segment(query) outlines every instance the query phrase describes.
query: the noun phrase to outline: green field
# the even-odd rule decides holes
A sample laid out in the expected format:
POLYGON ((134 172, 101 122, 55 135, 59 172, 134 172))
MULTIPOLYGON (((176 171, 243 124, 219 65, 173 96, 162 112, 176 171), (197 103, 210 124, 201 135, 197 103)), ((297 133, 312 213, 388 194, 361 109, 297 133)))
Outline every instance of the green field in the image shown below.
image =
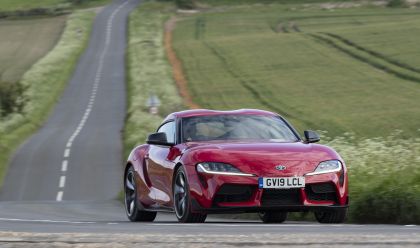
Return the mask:
POLYGON ((21 20, 4 20, 0 21, 0 51, 0 82, 6 82, 13 83, 19 81, 23 74, 38 60, 54 47, 61 34, 65 24, 66 16, 60 16, 58 17, 29 19, 21 20))
POLYGON ((194 101, 204 108, 224 109, 247 108, 260 108, 278 112, 287 118, 300 129, 314 129, 327 131, 329 136, 340 136, 347 132, 353 132, 359 137, 387 136, 397 129, 404 130, 403 136, 419 136, 420 110, 420 52, 418 45, 420 38, 420 12, 416 9, 395 9, 380 7, 367 7, 324 10, 313 5, 306 7, 295 5, 270 4, 272 5, 245 5, 224 7, 192 15, 179 16, 174 35, 174 47, 183 63, 184 69, 194 101))

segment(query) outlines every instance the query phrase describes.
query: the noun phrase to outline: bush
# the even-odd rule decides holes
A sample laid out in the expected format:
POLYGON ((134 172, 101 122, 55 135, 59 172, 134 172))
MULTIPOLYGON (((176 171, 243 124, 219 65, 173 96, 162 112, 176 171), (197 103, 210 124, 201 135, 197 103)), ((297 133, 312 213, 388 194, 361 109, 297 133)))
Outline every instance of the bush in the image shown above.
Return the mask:
POLYGON ((420 223, 420 191, 418 185, 420 180, 414 181, 406 181, 405 178, 401 178, 402 174, 395 177, 391 178, 376 186, 360 192, 355 201, 351 203, 351 216, 352 220, 361 223, 377 223, 400 224, 405 224, 420 223))
POLYGON ((24 87, 19 83, 12 83, 0 82, 0 117, 4 117, 12 113, 19 113, 22 111, 24 104, 24 99, 23 95, 24 87))
POLYGON ((406 7, 407 5, 406 1, 404 0, 389 0, 386 6, 389 7, 406 7))
POLYGON ((41 16, 55 16, 69 13, 68 9, 64 7, 59 7, 55 8, 51 7, 52 8, 36 8, 25 10, 20 10, 8 11, 0 12, 0 18, 19 17, 41 16))
POLYGON ((178 8, 183 9, 194 9, 196 5, 196 1, 194 0, 175 0, 175 2, 178 8))

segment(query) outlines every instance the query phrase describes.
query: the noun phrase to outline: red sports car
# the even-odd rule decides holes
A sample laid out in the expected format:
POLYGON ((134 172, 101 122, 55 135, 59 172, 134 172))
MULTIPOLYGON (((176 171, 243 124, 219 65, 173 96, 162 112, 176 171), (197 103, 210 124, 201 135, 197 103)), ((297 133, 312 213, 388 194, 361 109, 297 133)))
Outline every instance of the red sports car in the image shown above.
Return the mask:
POLYGON ((312 144, 320 140, 318 134, 312 131, 304 131, 305 140, 301 138, 294 128, 283 118, 277 114, 271 112, 255 110, 216 111, 210 110, 189 110, 170 114, 157 129, 156 133, 150 134, 146 144, 135 147, 129 156, 124 175, 125 202, 127 217, 132 221, 153 221, 158 211, 174 212, 180 222, 204 222, 208 213, 232 213, 257 212, 264 223, 280 223, 286 220, 288 212, 305 211, 313 211, 317 220, 322 223, 339 223, 345 220, 348 204, 348 183, 347 170, 343 160, 333 149, 323 145, 312 144))

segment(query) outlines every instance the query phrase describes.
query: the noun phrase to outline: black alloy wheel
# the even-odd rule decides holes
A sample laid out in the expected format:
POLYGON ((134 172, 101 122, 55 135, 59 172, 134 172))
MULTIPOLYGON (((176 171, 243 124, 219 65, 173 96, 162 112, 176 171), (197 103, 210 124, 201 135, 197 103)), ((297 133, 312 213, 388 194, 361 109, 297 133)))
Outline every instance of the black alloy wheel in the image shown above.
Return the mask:
POLYGON ((129 220, 134 222, 141 221, 145 222, 149 222, 153 221, 156 217, 157 213, 156 212, 146 211, 141 210, 139 203, 137 199, 137 191, 134 174, 134 170, 131 165, 126 172, 125 180, 124 185, 124 198, 126 213, 129 220))
POLYGON ((177 170, 175 175, 173 187, 173 192, 174 206, 175 212, 179 222, 188 223, 200 223, 204 222, 207 216, 206 214, 194 213, 191 210, 189 190, 188 183, 186 178, 186 174, 183 167, 181 165, 177 170))

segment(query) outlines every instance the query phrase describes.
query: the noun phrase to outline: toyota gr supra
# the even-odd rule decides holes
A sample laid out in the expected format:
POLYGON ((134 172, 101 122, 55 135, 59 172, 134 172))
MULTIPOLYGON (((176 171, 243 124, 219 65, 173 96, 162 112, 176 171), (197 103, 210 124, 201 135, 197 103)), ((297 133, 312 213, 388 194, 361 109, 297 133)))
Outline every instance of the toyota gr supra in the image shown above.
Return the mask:
POLYGON ((245 110, 230 111, 192 110, 173 113, 167 116, 155 133, 149 135, 146 144, 135 147, 129 156, 124 175, 124 189, 126 213, 130 221, 153 221, 159 211, 174 212, 179 222, 204 222, 208 213, 238 213, 251 212, 258 213, 262 221, 268 223, 280 223, 286 220, 288 212, 309 211, 314 212, 315 218, 322 223, 339 223, 345 220, 348 204, 348 181, 346 165, 339 154, 327 146, 315 144, 320 139, 317 133, 305 130, 303 139, 284 118, 275 113, 259 110, 245 110))

